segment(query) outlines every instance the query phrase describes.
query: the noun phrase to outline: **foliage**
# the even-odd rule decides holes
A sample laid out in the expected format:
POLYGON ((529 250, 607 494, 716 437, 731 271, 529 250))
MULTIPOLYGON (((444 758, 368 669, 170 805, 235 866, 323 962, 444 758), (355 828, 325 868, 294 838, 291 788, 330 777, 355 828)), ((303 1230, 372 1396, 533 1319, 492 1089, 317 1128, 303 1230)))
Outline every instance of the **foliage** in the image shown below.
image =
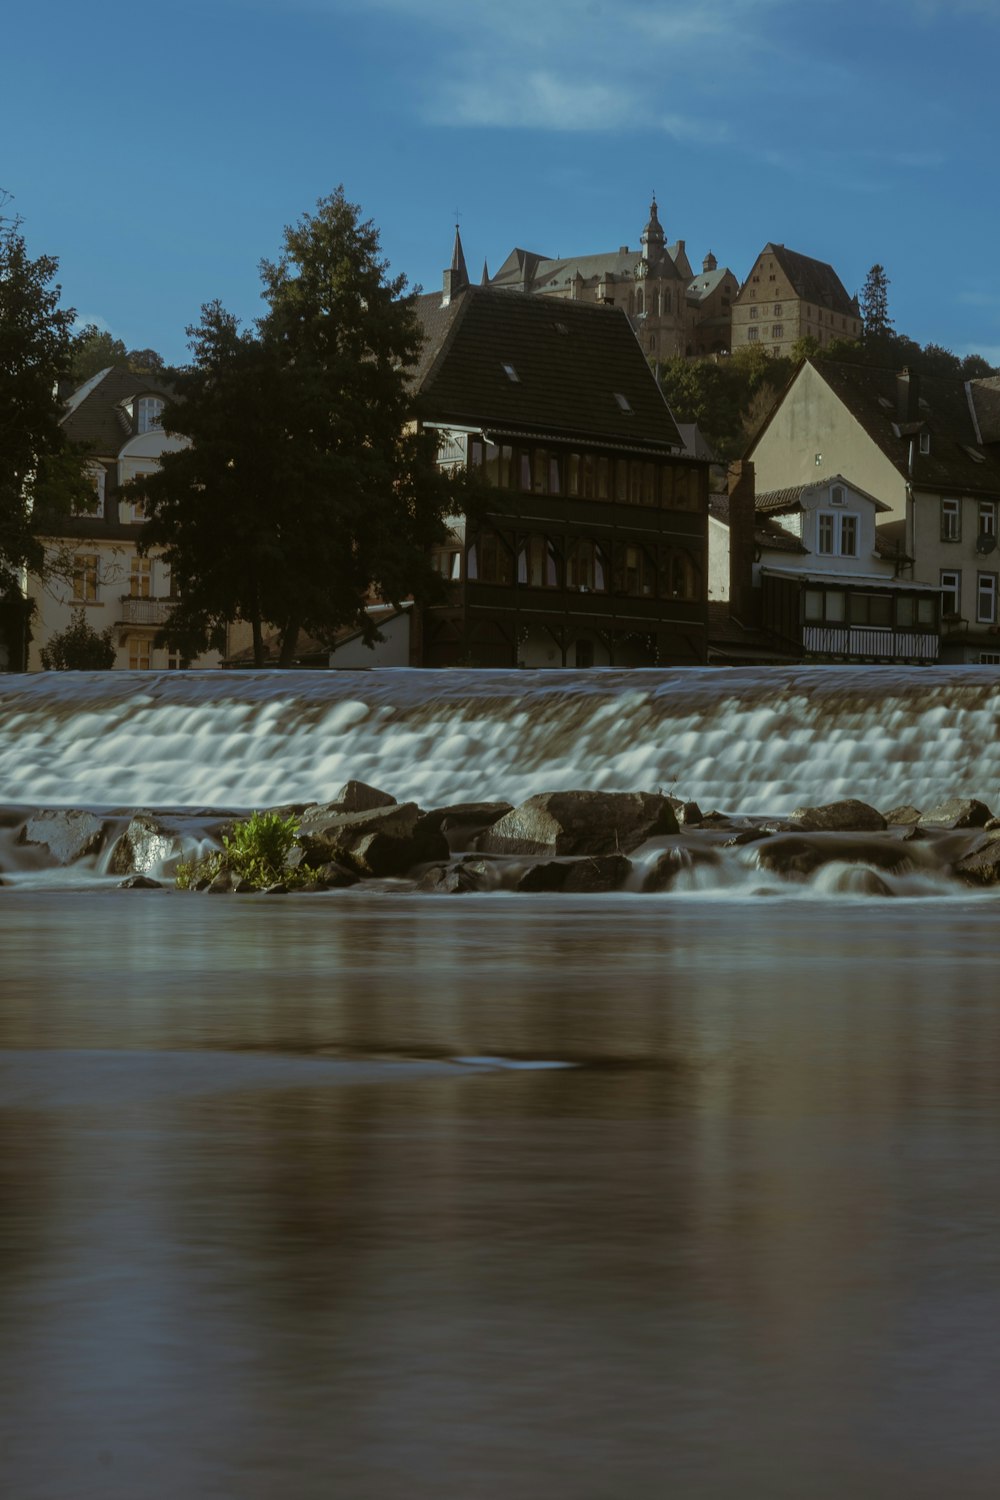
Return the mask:
POLYGON ((70 375, 74 386, 78 386, 108 367, 125 367, 137 374, 165 374, 167 368, 161 355, 153 349, 128 350, 124 342, 94 324, 87 324, 74 337, 70 375))
POLYGON ((888 289, 890 281, 884 267, 876 262, 869 270, 859 299, 863 330, 863 342, 868 347, 883 345, 892 334, 892 322, 888 309, 888 289))
POLYGON ((188 889, 204 881, 210 881, 225 870, 234 880, 243 880, 258 891, 279 883, 300 885, 306 877, 300 871, 288 868, 286 862, 295 842, 298 824, 294 815, 284 819, 276 812, 254 812, 250 818, 233 825, 223 839, 223 848, 199 859, 178 864, 174 883, 181 889, 188 889))
POLYGON ((677 356, 659 366, 661 388, 677 421, 685 423, 696 422, 708 442, 722 460, 732 459, 742 452, 749 436, 766 417, 794 368, 793 359, 772 356, 761 346, 745 346, 728 358, 696 361, 677 356))
POLYGON ((44 554, 38 531, 42 518, 65 511, 89 492, 81 457, 70 447, 60 424, 61 406, 56 392, 57 382, 68 374, 74 310, 59 307, 61 288, 52 284, 59 264, 52 256, 30 257, 18 220, 0 216, 0 597, 20 590, 22 570, 44 571, 44 554))
POLYGON ((281 666, 291 663, 300 629, 330 643, 340 626, 355 625, 369 644, 379 637, 364 606, 373 593, 396 604, 408 596, 440 598, 442 583, 430 566, 430 546, 446 537, 445 517, 465 508, 471 484, 437 469, 437 436, 414 430, 409 375, 418 358, 422 335, 404 277, 389 279, 375 228, 339 189, 284 233, 283 255, 260 266, 267 313, 247 331, 217 301, 204 306, 200 325, 188 330, 194 360, 176 379, 176 396, 162 415, 165 430, 189 437, 192 446, 163 456, 161 470, 143 483, 149 521, 141 545, 163 549, 181 596, 163 637, 191 653, 222 641, 226 625, 241 617, 253 627, 255 662, 263 665, 265 626, 278 630, 281 666))
POLYGON ((41 661, 44 670, 107 670, 113 667, 116 653, 111 627, 100 633, 93 629, 86 618, 86 610, 82 606, 73 613, 70 625, 60 632, 53 634, 48 643, 41 651, 41 661))

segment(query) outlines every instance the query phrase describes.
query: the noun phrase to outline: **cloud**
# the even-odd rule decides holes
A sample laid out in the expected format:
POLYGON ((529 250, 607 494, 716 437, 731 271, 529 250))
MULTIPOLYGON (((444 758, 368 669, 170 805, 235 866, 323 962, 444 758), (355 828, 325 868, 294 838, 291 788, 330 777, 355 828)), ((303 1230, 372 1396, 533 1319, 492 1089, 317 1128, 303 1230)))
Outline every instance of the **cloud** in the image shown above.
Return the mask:
POLYGON ((543 129, 566 131, 613 129, 628 123, 633 103, 628 91, 605 83, 575 82, 542 68, 522 75, 508 73, 472 80, 454 81, 439 91, 429 114, 433 123, 449 125, 543 129))
POLYGON ((79 333, 84 328, 91 325, 97 328, 99 332, 108 333, 115 337, 112 327, 101 314, 93 314, 77 312, 73 325, 73 333, 79 333))

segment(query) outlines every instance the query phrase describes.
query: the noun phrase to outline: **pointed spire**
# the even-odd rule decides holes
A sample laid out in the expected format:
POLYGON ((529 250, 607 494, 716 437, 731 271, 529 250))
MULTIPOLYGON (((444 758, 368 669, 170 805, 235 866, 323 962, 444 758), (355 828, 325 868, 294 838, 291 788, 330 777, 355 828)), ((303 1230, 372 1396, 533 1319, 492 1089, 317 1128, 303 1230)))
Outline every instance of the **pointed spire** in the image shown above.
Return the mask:
POLYGON ((488 286, 490 282, 490 278, 488 268, 488 262, 485 258, 483 268, 481 283, 482 286, 488 286))
POLYGON ((448 306, 453 297, 469 287, 469 278, 458 224, 456 224, 454 245, 451 266, 445 271, 442 301, 442 306, 448 306))
POLYGON ((649 219, 641 237, 642 256, 643 260, 649 262, 658 259, 664 250, 665 240, 664 232, 658 218, 658 210, 654 192, 650 206, 649 219))

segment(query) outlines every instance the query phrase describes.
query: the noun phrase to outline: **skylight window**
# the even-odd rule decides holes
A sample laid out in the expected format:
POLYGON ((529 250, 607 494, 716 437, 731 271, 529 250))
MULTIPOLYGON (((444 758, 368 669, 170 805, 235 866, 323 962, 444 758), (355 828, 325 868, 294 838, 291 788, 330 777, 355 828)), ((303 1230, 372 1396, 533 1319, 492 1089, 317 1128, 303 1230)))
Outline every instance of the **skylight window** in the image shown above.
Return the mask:
POLYGON ((622 392, 614 392, 616 402, 623 413, 629 414, 633 414, 633 409, 627 397, 622 392))
POLYGON ((517 372, 512 363, 502 362, 502 367, 509 380, 514 383, 519 383, 519 377, 517 372))
POLYGON ((980 450, 968 445, 962 445, 965 451, 971 459, 978 463, 982 463, 986 462, 986 456, 980 450))

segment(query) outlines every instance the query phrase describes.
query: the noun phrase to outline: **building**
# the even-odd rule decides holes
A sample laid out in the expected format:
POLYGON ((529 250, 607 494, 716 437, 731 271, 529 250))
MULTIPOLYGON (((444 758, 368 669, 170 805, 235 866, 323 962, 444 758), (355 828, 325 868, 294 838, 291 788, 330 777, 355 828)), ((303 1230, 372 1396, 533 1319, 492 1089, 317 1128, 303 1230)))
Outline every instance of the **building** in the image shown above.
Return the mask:
POLYGON ((626 312, 647 358, 654 362, 678 356, 722 353, 730 348, 731 308, 739 290, 739 281, 728 268, 719 268, 714 256, 709 252, 698 275, 692 271, 683 238, 668 245, 654 198, 638 249, 623 245, 616 251, 552 259, 515 247, 491 279, 484 271, 484 283, 492 288, 613 306, 626 312))
POLYGON ((626 308, 572 298, 562 303, 469 284, 459 242, 444 280, 444 293, 417 299, 427 342, 414 381, 420 422, 439 431, 442 463, 468 464, 489 486, 486 512, 472 525, 456 517, 449 545, 441 549, 437 565, 449 582, 449 601, 424 611, 416 627, 412 659, 429 666, 457 665, 551 667, 646 666, 705 662, 708 463, 685 454, 684 445, 629 323, 626 308))
POLYGON ((45 581, 29 576, 27 593, 34 605, 27 670, 40 670, 42 649, 53 635, 64 630, 81 607, 91 627, 100 634, 110 627, 116 651, 115 667, 130 670, 219 665, 222 656, 211 652, 188 664, 175 652, 155 646, 154 639, 176 601, 168 567, 158 555, 140 556, 137 544, 145 520, 141 501, 121 497, 124 484, 156 470, 161 454, 181 448, 186 440, 164 434, 159 420, 171 389, 157 376, 133 374, 126 369, 108 368, 93 376, 69 396, 62 422, 69 440, 86 448, 94 495, 88 507, 60 520, 57 529, 44 538, 48 568, 45 581))
POLYGON ((774 356, 790 355, 797 341, 809 336, 822 346, 837 340, 858 340, 863 329, 857 299, 849 296, 831 265, 769 242, 760 253, 732 306, 732 350, 758 344, 774 356))
POLYGON ((1000 663, 997 531, 1000 496, 1000 381, 994 378, 964 382, 958 377, 930 377, 855 364, 808 360, 799 368, 748 450, 761 493, 788 489, 842 473, 887 507, 880 527, 912 562, 911 577, 940 591, 942 618, 941 660, 945 662, 1000 663))

